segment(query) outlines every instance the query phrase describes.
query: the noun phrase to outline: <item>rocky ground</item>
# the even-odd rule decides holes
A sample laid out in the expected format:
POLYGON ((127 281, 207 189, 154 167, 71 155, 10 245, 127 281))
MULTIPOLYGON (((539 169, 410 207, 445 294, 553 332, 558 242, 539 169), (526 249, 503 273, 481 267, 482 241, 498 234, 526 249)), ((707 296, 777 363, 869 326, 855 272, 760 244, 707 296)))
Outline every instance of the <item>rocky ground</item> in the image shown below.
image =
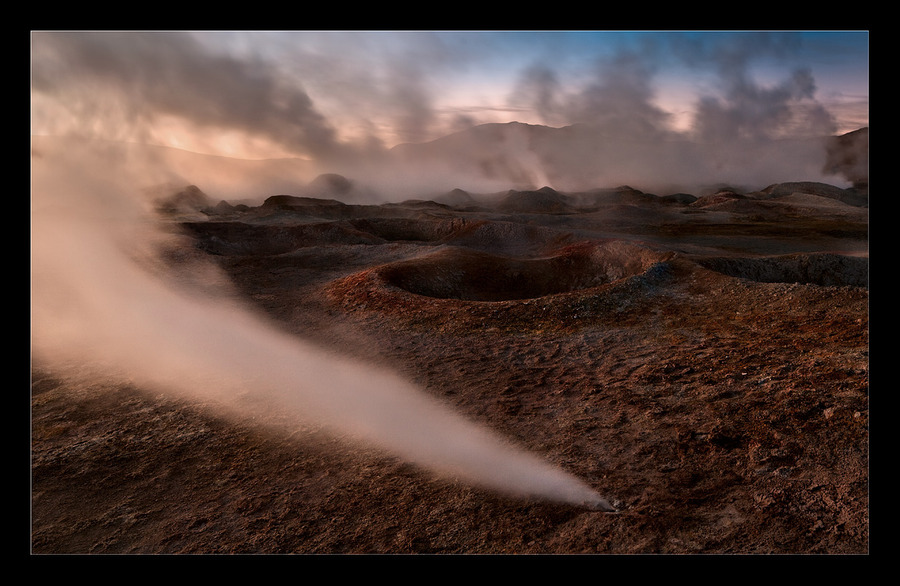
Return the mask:
POLYGON ((98 553, 783 554, 865 554, 869 552, 868 211, 861 193, 815 184, 789 184, 754 193, 678 194, 662 197, 627 188, 564 195, 548 189, 499 197, 487 203, 457 192, 441 200, 353 207, 328 199, 278 197, 257 207, 218 205, 203 218, 177 221, 190 237, 190 247, 171 254, 173 264, 202 255, 226 271, 240 294, 295 335, 390 366, 427 392, 585 481, 616 505, 617 513, 509 497, 439 477, 384 453, 321 434, 277 434, 252 422, 224 419, 188 401, 109 381, 77 383, 37 361, 32 368, 32 552, 37 553, 98 553))

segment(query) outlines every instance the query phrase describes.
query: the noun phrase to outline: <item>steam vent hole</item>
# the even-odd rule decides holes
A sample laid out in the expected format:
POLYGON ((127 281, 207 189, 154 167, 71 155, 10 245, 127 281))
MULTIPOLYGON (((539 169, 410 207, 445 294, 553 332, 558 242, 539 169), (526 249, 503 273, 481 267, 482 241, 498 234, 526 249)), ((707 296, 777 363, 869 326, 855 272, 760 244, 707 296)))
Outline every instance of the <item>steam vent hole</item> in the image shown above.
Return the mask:
POLYGON ((641 248, 620 243, 611 243, 603 245, 581 244, 565 248, 550 256, 535 258, 518 258, 458 247, 449 247, 425 256, 386 265, 379 270, 382 279, 388 284, 412 293, 434 298, 476 301, 503 301, 528 299, 580 290, 599 286, 642 273, 662 259, 662 255, 641 248))

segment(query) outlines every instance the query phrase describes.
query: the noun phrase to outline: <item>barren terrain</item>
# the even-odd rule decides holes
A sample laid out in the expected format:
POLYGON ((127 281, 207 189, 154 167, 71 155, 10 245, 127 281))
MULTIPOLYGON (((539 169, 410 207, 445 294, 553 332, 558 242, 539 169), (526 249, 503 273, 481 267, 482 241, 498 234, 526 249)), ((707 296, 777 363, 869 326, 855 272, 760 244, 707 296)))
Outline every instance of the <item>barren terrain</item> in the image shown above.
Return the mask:
POLYGON ((588 483, 618 508, 612 513, 552 502, 514 498, 443 478, 388 454, 317 433, 283 434, 214 415, 200 405, 119 383, 75 384, 39 361, 32 366, 32 551, 36 553, 157 553, 724 554, 865 554, 869 551, 868 318, 868 194, 821 184, 794 183, 747 193, 726 189, 710 194, 650 194, 628 186, 569 194, 547 189, 482 197, 457 191, 428 200, 376 205, 349 205, 331 198, 276 196, 256 207, 219 204, 198 215, 170 219, 191 238, 169 257, 174 267, 201 256, 225 270, 241 296, 292 334, 390 367, 471 420, 481 423, 588 483))

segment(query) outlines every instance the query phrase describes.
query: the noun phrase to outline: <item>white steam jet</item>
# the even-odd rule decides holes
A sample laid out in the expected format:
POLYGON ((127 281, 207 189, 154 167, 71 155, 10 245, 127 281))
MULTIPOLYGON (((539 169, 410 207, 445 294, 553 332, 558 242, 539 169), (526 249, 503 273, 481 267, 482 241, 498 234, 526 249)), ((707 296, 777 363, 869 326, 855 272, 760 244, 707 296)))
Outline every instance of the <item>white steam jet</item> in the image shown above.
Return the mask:
POLYGON ((381 448, 439 474, 513 496, 551 500, 609 512, 615 509, 586 483, 464 418, 393 373, 338 356, 281 331, 262 318, 222 297, 198 296, 167 280, 147 262, 153 242, 161 237, 140 198, 122 196, 138 193, 146 171, 129 158, 90 155, 85 151, 63 157, 44 152, 32 157, 32 346, 35 357, 61 368, 68 364, 93 367, 107 377, 119 377, 142 387, 224 406, 239 415, 249 397, 254 404, 265 403, 282 414, 289 413, 300 424, 322 425, 340 435, 381 448))

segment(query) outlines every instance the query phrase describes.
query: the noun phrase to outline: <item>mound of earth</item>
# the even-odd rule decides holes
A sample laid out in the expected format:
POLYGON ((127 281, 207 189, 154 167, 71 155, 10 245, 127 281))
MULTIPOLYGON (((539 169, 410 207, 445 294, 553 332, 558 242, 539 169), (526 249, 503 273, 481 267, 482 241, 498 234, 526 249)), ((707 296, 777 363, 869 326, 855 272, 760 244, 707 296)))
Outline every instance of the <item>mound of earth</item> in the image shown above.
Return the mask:
POLYGON ((770 185, 760 192, 763 196, 773 198, 795 194, 804 194, 834 199, 850 205, 863 206, 868 205, 868 198, 866 194, 855 189, 846 189, 817 182, 789 182, 770 185))
POLYGON ((224 418, 200 405, 109 380, 82 381, 39 362, 32 367, 32 552, 37 553, 156 553, 755 554, 866 554, 869 550, 868 222, 865 208, 819 193, 797 214, 779 200, 800 192, 795 187, 760 192, 657 196, 626 188, 567 194, 542 189, 508 201, 458 193, 443 203, 413 202, 375 206, 290 197, 182 223, 191 253, 172 257, 210 262, 232 279, 235 294, 285 331, 351 357, 388 366, 436 399, 581 479, 609 499, 620 512, 606 513, 563 504, 508 497, 433 474, 368 446, 351 445, 313 428, 279 434, 252 420, 224 418))
POLYGON ((190 185, 172 195, 161 199, 156 204, 157 209, 160 213, 167 214, 175 214, 191 212, 195 212, 209 207, 211 203, 210 198, 195 185, 190 185))
POLYGON ((567 198, 549 187, 544 187, 536 191, 510 191, 505 198, 500 201, 498 207, 501 211, 512 212, 537 213, 564 213, 574 211, 567 198))

